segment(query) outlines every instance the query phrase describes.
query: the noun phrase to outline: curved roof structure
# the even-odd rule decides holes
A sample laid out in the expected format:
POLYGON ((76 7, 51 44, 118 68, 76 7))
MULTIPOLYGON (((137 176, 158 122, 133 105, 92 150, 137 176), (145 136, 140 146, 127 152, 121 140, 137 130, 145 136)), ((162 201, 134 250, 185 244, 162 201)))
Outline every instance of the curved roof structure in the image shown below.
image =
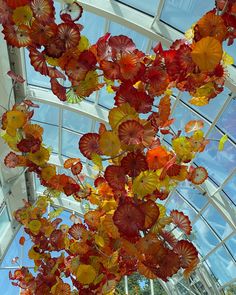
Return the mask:
MULTIPOLYGON (((179 209, 189 216, 193 227, 193 232, 190 238, 197 247, 200 254, 201 260, 198 268, 188 281, 183 279, 180 275, 176 275, 168 282, 162 286, 167 294, 227 294, 227 290, 234 292, 228 294, 236 294, 236 185, 236 66, 230 66, 227 82, 224 91, 208 105, 200 108, 188 103, 189 95, 175 90, 172 95, 173 117, 177 118, 173 126, 174 133, 181 129, 190 120, 203 120, 207 138, 218 139, 227 134, 229 139, 221 153, 217 151, 217 142, 212 141, 207 147, 205 153, 198 155, 193 164, 197 166, 202 165, 207 168, 209 176, 206 182, 198 187, 184 182, 174 190, 164 203, 170 212, 173 208, 179 209)), ((52 155, 50 161, 57 165, 58 171, 63 172, 63 161, 69 157, 81 157, 85 167, 83 172, 92 179, 94 172, 86 159, 77 148, 78 142, 83 133, 97 131, 100 122, 108 123, 108 110, 113 106, 113 96, 103 89, 94 93, 87 99, 78 104, 70 104, 61 102, 51 93, 49 80, 34 71, 29 62, 28 53, 17 49, 7 48, 5 42, 1 41, 0 46, 1 57, 0 69, 3 76, 0 86, 2 97, 1 104, 7 106, 8 102, 8 95, 11 88, 11 80, 6 78, 5 74, 10 66, 19 74, 27 78, 27 84, 15 90, 16 97, 21 98, 26 96, 40 104, 40 111, 36 111, 33 120, 42 126, 45 131, 44 140, 45 144, 52 147, 52 155)), ((149 0, 145 1, 125 0, 121 1, 109 0, 81 0, 84 11, 81 21, 85 26, 84 33, 93 44, 104 33, 109 32, 113 35, 125 34, 133 39, 139 49, 149 54, 154 44, 160 41, 166 49, 173 41, 182 37, 184 32, 207 11, 213 8, 215 0, 206 1, 186 0, 177 1, 171 0, 149 0)), ((10 248, 11 241, 19 237, 17 224, 12 218, 12 212, 21 205, 21 199, 34 198, 44 189, 36 179, 19 169, 12 171, 4 167, 3 161, 5 152, 4 143, 0 142, 1 153, 0 226, 0 256, 3 260, 0 269, 2 275, 0 281, 5 278, 9 268, 14 268, 9 261, 16 248, 14 242, 10 248), (5 256, 9 247, 11 251, 5 256)), ((71 198, 62 197, 57 202, 57 206, 61 206, 68 210, 83 214, 85 204, 79 205, 71 198)), ((236 44, 224 49, 236 59, 236 44)), ((153 282, 150 282, 150 294, 156 294, 153 282)), ((9 287, 8 294, 16 294, 16 290, 9 287)), ((23 253, 19 253, 23 263, 27 263, 23 253)), ((56 1, 56 8, 60 11, 61 3, 56 1)), ((125 283, 127 290, 129 278, 125 283)), ((165 144, 169 144, 167 137, 165 144)), ((25 249, 29 246, 26 242, 25 249)))

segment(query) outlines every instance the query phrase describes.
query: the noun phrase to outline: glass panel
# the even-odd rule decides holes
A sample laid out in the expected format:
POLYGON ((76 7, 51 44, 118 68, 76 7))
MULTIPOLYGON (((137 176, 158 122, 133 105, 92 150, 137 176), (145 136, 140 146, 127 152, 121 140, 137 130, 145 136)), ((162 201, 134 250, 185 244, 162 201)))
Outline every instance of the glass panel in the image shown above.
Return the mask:
POLYGON ((186 285, 182 283, 184 282, 178 282, 175 286, 177 287, 178 293, 178 294, 185 295, 189 295, 190 293, 189 289, 185 286, 186 285))
POLYGON ((86 161, 86 159, 80 152, 78 148, 78 143, 81 137, 81 135, 67 131, 67 130, 62 129, 62 154, 67 157, 78 157, 82 160, 80 161, 86 161))
POLYGON ((0 285, 1 285, 3 289, 3 285, 4 287, 4 294, 11 295, 15 295, 19 294, 19 288, 12 285, 9 279, 9 269, 1 269, 0 272, 0 285))
POLYGON ((225 287, 224 291, 226 295, 235 295, 236 293, 236 283, 232 283, 230 284, 226 287, 225 287))
POLYGON ((207 1, 203 0, 178 0, 180 1, 172 0, 166 0, 163 9, 161 16, 161 20, 183 32, 190 28, 192 24, 196 22, 202 16, 208 11, 215 7, 215 0, 209 0, 207 1))
POLYGON ((29 53, 29 51, 28 50, 24 50, 25 54, 26 73, 27 79, 27 83, 31 85, 38 86, 50 89, 51 88, 50 79, 49 77, 41 75, 41 74, 34 69, 30 62, 29 53))
MULTIPOLYGON (((45 147, 50 147, 54 153, 58 153, 58 126, 49 125, 44 123, 39 123, 41 127, 45 128, 44 129, 43 138, 43 143, 47 146, 45 147)), ((36 121, 31 121, 34 123, 38 124, 38 122, 36 121)))
POLYGON ((172 117, 176 119, 175 120, 172 126, 173 126, 175 131, 180 130, 184 130, 184 128, 187 122, 188 122, 191 120, 203 120, 204 122, 204 128, 202 129, 204 132, 205 133, 209 128, 210 127, 208 123, 203 119, 199 116, 195 114, 192 112, 181 103, 179 103, 176 108, 174 112, 172 117))
POLYGON ((117 285, 116 287, 116 291, 117 295, 125 294, 125 282, 124 277, 117 285))
POLYGON ((171 210, 176 209, 181 211, 189 217, 190 221, 191 221, 195 218, 196 214, 196 213, 181 197, 176 193, 174 193, 170 198, 167 205, 167 212, 169 213, 171 210))
POLYGON ((109 93, 107 92, 105 87, 104 87, 100 90, 99 97, 99 105, 100 105, 106 108, 111 109, 114 105, 114 93, 109 93))
MULTIPOLYGON (((221 184, 226 178, 229 173, 235 168, 236 158, 236 151, 234 146, 228 141, 226 143, 223 151, 221 152, 218 151, 218 141, 211 141, 206 147, 203 153, 199 153, 196 158, 195 162, 199 165, 204 166, 208 171, 209 176, 218 184, 221 184)), ((215 129, 210 133, 209 138, 214 139, 219 139, 223 136, 215 129)))
POLYGON ((120 2, 126 4, 143 12, 154 16, 156 14, 158 3, 159 5, 160 0, 148 0, 144 2, 142 1, 132 0, 128 0, 122 1, 123 0, 119 1, 116 2, 120 2))
POLYGON ((236 43, 235 41, 232 45, 228 46, 227 47, 227 42, 224 42, 223 48, 227 53, 233 57, 234 61, 234 66, 236 63, 236 43))
POLYGON ((126 27, 114 22, 111 22, 110 26, 109 31, 112 35, 125 35, 132 39, 136 45, 137 48, 142 51, 146 52, 148 42, 148 38, 141 34, 127 27, 126 27))
POLYGON ((182 196, 193 205, 193 207, 199 210, 203 208, 205 205, 207 201, 207 198, 197 189, 188 182, 187 181, 180 183, 180 184, 177 189, 182 196))
POLYGON ((134 294, 132 295, 139 294, 144 294, 143 291, 145 292, 145 288, 146 289, 150 292, 150 281, 144 277, 142 276, 138 273, 133 273, 132 275, 128 276, 128 286, 129 294, 134 294))
MULTIPOLYGON (((24 236, 24 231, 22 227, 21 227, 19 231, 17 233, 7 252, 1 265, 1 267, 17 266, 14 264, 12 264, 12 259, 16 257, 19 257, 19 261, 18 259, 19 264, 22 264, 22 262, 24 266, 31 266, 35 264, 28 258, 28 251, 32 244, 29 238, 27 237, 26 241, 23 247, 19 245, 19 240, 21 236, 24 236)), ((15 295, 17 293, 16 291, 15 295)), ((16 288, 15 291, 17 290, 16 288)))
POLYGON ((52 105, 42 103, 35 101, 35 103, 39 105, 39 108, 34 108, 34 113, 33 120, 39 121, 42 122, 46 122, 51 124, 58 125, 59 110, 58 107, 56 107, 52 105))
POLYGON ((8 227, 7 227, 10 223, 10 222, 6 206, 1 212, 0 215, 0 233, 4 233, 5 231, 5 229, 6 231, 8 227))
POLYGON ((220 242, 219 240, 213 233, 207 224, 200 218, 193 224, 193 228, 192 235, 194 243, 197 247, 200 253, 203 257, 208 253, 220 242))
POLYGON ((236 123, 236 118, 235 114, 236 106, 236 100, 234 99, 232 99, 232 100, 225 111, 223 113, 219 120, 218 119, 217 125, 220 129, 224 131, 235 140, 236 140, 236 127, 235 129, 236 123))
POLYGON ((89 40, 91 44, 96 43, 99 37, 101 37, 105 32, 105 18, 102 17, 87 11, 84 11, 82 16, 79 21, 79 23, 83 25, 84 27, 81 33, 81 35, 85 35, 89 40))
POLYGON ((36 193, 43 193, 46 188, 45 187, 41 185, 39 178, 35 175, 34 174, 35 184, 35 189, 36 193))
POLYGON ((223 190, 232 201, 232 203, 233 201, 235 205, 236 203, 236 193, 235 195, 236 189, 236 176, 235 174, 224 187, 223 190))
POLYGON ((82 133, 86 133, 91 131, 92 121, 92 119, 78 112, 78 113, 66 110, 63 110, 63 119, 62 126, 69 129, 82 133))
POLYGON ((209 256, 209 257, 206 261, 209 265, 212 271, 218 280, 220 284, 224 284, 235 278, 236 270, 236 265, 234 261, 232 260, 230 256, 224 248, 222 245, 216 252, 209 256))
POLYGON ((220 237, 222 239, 223 239, 229 235, 232 231, 232 229, 229 224, 225 221, 223 217, 212 205, 208 205, 208 206, 202 215, 212 227, 215 231, 220 237))
POLYGON ((217 115, 219 111, 223 105, 228 96, 230 92, 231 91, 227 88, 224 88, 223 92, 222 92, 218 95, 214 99, 210 100, 209 104, 202 107, 198 107, 187 102, 192 98, 188 92, 183 92, 181 98, 185 103, 188 103, 188 105, 197 111, 211 121, 213 121, 217 115))
POLYGON ((236 248, 236 235, 234 235, 234 236, 227 240, 225 244, 226 244, 226 245, 230 251, 235 260, 236 260, 236 250, 235 252, 236 248))

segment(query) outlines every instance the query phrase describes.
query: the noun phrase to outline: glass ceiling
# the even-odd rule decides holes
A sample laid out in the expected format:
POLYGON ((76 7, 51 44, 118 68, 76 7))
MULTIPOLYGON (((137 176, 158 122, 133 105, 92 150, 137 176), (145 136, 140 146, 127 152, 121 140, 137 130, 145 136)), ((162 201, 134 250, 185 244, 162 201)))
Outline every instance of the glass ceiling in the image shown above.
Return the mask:
MULTIPOLYGON (((236 284, 236 222, 235 218, 236 192, 236 102, 235 85, 228 83, 223 92, 207 106, 201 108, 188 104, 189 94, 175 91, 172 97, 173 115, 176 119, 172 130, 176 132, 180 129, 190 120, 196 120, 200 119, 204 121, 204 130, 207 138, 218 139, 227 134, 229 138, 222 153, 218 153, 217 148, 218 143, 213 141, 207 146, 205 153, 199 154, 194 163, 197 167, 201 165, 207 168, 209 176, 205 184, 197 187, 186 182, 178 186, 164 202, 170 212, 173 208, 181 210, 188 215, 192 223, 193 231, 190 238, 197 247, 201 257, 200 266, 188 281, 183 280, 181 276, 175 275, 164 287, 168 294, 227 294, 227 290, 236 284)), ((172 0, 160 1, 154 0, 140 1, 128 0, 120 1, 96 0, 91 6, 89 1, 81 1, 85 8, 81 23, 86 26, 83 32, 93 44, 104 32, 109 32, 114 35, 124 34, 132 38, 140 50, 149 53, 158 39, 164 37, 168 40, 173 31, 177 34, 183 33, 207 11, 214 7, 214 0, 172 0), (140 13, 150 21, 145 29, 137 18, 135 23, 129 21, 129 16, 123 13, 140 13), (161 31, 148 33, 154 23, 161 31), (146 30, 147 34, 140 34, 146 30), (109 11, 110 7, 115 8, 109 11)), ((85 164, 84 173, 88 175, 88 181, 91 182, 93 172, 86 159, 78 150, 78 141, 85 132, 96 132, 100 122, 107 122, 108 109, 113 106, 113 95, 107 93, 105 88, 94 94, 79 105, 71 105, 60 102, 51 94, 49 79, 35 72, 30 64, 27 51, 22 64, 21 72, 26 73, 28 86, 26 90, 30 97, 40 105, 40 109, 36 109, 33 120, 44 128, 44 143, 52 148, 51 162, 57 165, 59 171, 64 173, 63 168, 63 161, 69 157, 80 157, 85 164)), ((0 268, 1 280, 6 285, 8 281, 6 274, 11 266, 11 258, 17 247, 14 241, 5 259, 0 268)), ((0 212, 0 231, 10 221, 8 209, 4 207, 0 212)), ((226 49, 236 60, 236 44, 226 49)), ((44 189, 35 178, 35 191, 40 194, 44 189)), ((7 295, 16 294, 16 289, 7 285, 7 295)), ((61 204, 67 208, 64 196, 61 196, 61 204)), ((25 254, 21 253, 23 261, 28 263, 25 254)), ((57 2, 56 8, 59 12, 61 4, 57 2)), ((165 144, 170 144, 167 136, 165 144)), ((19 239, 19 233, 14 240, 19 239)), ((31 246, 26 244, 26 248, 31 246)), ((21 250, 26 253, 26 249, 21 250)), ((176 231, 177 235, 181 234, 176 231)))

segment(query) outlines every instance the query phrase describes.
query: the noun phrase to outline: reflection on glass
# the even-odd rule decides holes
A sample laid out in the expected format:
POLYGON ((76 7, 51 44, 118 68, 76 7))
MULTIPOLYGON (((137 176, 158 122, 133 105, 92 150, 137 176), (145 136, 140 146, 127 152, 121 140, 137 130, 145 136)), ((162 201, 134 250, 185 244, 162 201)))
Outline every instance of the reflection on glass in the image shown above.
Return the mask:
POLYGON ((29 51, 25 49, 24 51, 25 53, 26 74, 27 78, 27 83, 31 85, 42 87, 50 89, 51 87, 50 80, 51 79, 47 76, 42 75, 34 69, 30 62, 29 53, 29 51))
POLYGON ((7 231, 7 227, 10 223, 10 222, 6 206, 4 209, 0 211, 0 233, 4 233, 5 231, 6 229, 7 231))
POLYGON ((43 193, 45 189, 45 187, 41 185, 40 181, 38 177, 34 176, 35 182, 35 189, 36 193, 43 193))
POLYGON ((161 20, 183 32, 190 28, 192 24, 196 22, 204 14, 215 7, 215 0, 209 0, 208 1, 202 0, 178 0, 180 1, 172 0, 166 0, 163 9, 161 16, 161 20))
POLYGON ((186 103, 192 108, 194 109, 205 117, 211 121, 213 121, 217 115, 219 111, 223 105, 228 96, 230 92, 230 90, 229 89, 225 87, 223 91, 214 98, 215 99, 210 100, 209 104, 202 107, 200 107, 193 105, 187 102, 193 97, 187 92, 183 92, 181 96, 181 100, 182 100, 186 103))
POLYGON ((79 134, 73 133, 67 130, 62 129, 62 155, 67 156, 65 157, 80 158, 82 162, 83 160, 85 163, 86 159, 80 152, 78 148, 78 144, 81 137, 81 135, 79 134))
POLYGON ((197 247, 198 250, 203 257, 208 253, 220 242, 219 240, 213 233, 209 227, 203 220, 204 219, 199 219, 193 224, 192 237, 194 243, 197 247))
POLYGON ((77 112, 77 113, 71 111, 65 110, 63 110, 63 119, 62 126, 69 129, 82 133, 86 133, 91 131, 92 121, 92 119, 82 114, 77 112))
POLYGON ((206 209, 202 215, 212 227, 215 231, 220 237, 222 239, 223 239, 229 235, 232 231, 232 229, 228 223, 225 220, 218 210, 210 204, 206 209))
POLYGON ((236 123, 236 118, 235 114, 236 108, 236 100, 234 99, 232 99, 227 108, 219 119, 217 123, 217 125, 220 129, 224 131, 235 140, 236 140, 236 127, 235 129, 236 123))
POLYGON ((235 260, 236 260, 236 250, 235 252, 236 248, 236 235, 233 236, 229 239, 227 240, 225 244, 226 244, 226 245, 230 251, 235 260))
MULTIPOLYGON (((226 178, 231 171, 235 168, 236 158, 236 151, 234 146, 228 141, 225 145, 224 150, 220 152, 218 150, 218 141, 211 141, 206 147, 203 153, 198 154, 195 161, 197 165, 203 166, 208 170, 208 174, 217 184, 221 184, 226 178)), ((220 139, 222 136, 215 128, 210 134, 208 138, 215 139, 220 139)))
POLYGON ((196 212, 191 208, 189 204, 188 204, 176 193, 174 193, 170 198, 167 205, 167 211, 168 213, 172 210, 176 209, 183 212, 184 214, 188 215, 188 216, 191 222, 195 217, 196 216, 196 212))
POLYGON ((236 189, 236 174, 235 174, 224 187, 223 190, 232 201, 235 205, 236 203, 236 193, 235 195, 236 189))
MULTIPOLYGON (((39 123, 42 128, 43 126, 44 131, 43 136, 43 141, 46 146, 47 147, 51 148, 52 152, 57 153, 58 153, 58 126, 49 125, 44 123, 39 123)), ((34 123, 38 124, 38 122, 36 121, 31 121, 34 123)))
POLYGON ((230 256, 223 246, 217 250, 217 251, 210 255, 207 261, 211 269, 211 270, 218 280, 220 284, 224 284, 230 281, 235 277, 236 271, 236 265, 235 263, 230 256))
POLYGON ((41 103, 37 101, 34 102, 39 105, 39 108, 35 108, 34 110, 34 114, 33 119, 37 121, 43 122, 51 124, 58 125, 59 109, 58 107, 51 105, 43 103, 41 103))
POLYGON ((233 57, 234 61, 234 66, 236 63, 236 45, 235 41, 232 45, 228 46, 226 41, 225 43, 224 41, 223 48, 229 55, 233 57))
POLYGON ((142 51, 146 52, 148 41, 149 39, 145 36, 127 27, 114 22, 111 22, 110 26, 109 31, 112 35, 125 35, 130 37, 134 42, 137 48, 142 51))
POLYGON ((84 27, 82 31, 81 30, 81 35, 85 35, 89 40, 91 44, 92 44, 96 43, 99 37, 103 35, 104 35, 105 25, 105 18, 87 11, 84 11, 82 16, 79 21, 79 23, 83 25, 84 27))
POLYGON ((198 210, 202 209, 205 205, 207 201, 207 198, 197 189, 187 181, 180 183, 177 189, 177 190, 186 200, 192 204, 192 206, 198 210))
POLYGON ((108 93, 105 87, 104 87, 100 90, 99 97, 99 105, 100 105, 108 109, 111 109, 114 105, 114 94, 112 93, 108 93))
POLYGON ((210 126, 209 125, 206 121, 196 114, 195 114, 192 112, 181 103, 179 103, 175 109, 175 110, 172 117, 176 119, 172 125, 175 131, 180 130, 184 130, 185 125, 191 120, 203 120, 204 122, 204 126, 202 130, 204 131, 204 133, 208 130, 210 126))
POLYGON ((125 0, 125 1, 120 0, 117 2, 121 2, 139 10, 143 12, 154 16, 156 13, 158 5, 160 1, 161 0, 149 0, 145 1, 129 0, 125 0))

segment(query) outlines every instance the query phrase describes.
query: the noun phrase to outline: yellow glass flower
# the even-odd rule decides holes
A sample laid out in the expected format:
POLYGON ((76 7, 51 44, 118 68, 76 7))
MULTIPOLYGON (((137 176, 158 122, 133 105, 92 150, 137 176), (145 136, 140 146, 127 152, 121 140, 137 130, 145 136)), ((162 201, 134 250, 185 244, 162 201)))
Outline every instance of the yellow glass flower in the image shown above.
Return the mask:
POLYGON ((97 275, 96 270, 92 267, 94 266, 84 264, 80 264, 77 270, 77 276, 76 274, 78 281, 82 284, 86 284, 84 285, 91 284, 93 282, 97 275))
POLYGON ((48 204, 47 197, 45 196, 40 196, 37 201, 36 204, 37 207, 41 209, 46 209, 48 204))
POLYGON ((88 41, 87 37, 82 35, 80 39, 80 41, 77 47, 79 51, 79 52, 83 52, 84 50, 88 49, 88 48, 90 44, 89 43, 89 39, 88 41))
POLYGON ((29 213, 28 211, 24 210, 22 210, 19 215, 21 223, 25 225, 28 223, 29 213))
POLYGON ((112 156, 116 156, 119 152, 120 148, 120 142, 119 138, 115 132, 110 131, 106 131, 101 135, 99 143, 100 148, 104 155, 114 157, 112 156))
POLYGON ((41 257, 39 253, 34 250, 34 247, 33 247, 29 250, 28 255, 28 256, 30 259, 37 260, 41 258, 39 257, 41 257))
POLYGON ((192 146, 192 151, 197 152, 198 152, 201 146, 203 141, 204 141, 204 132, 202 130, 199 130, 195 131, 193 135, 190 138, 190 142, 192 146))
POLYGON ((33 14, 31 9, 30 6, 26 5, 25 6, 17 7, 13 12, 13 17, 12 15, 13 20, 17 26, 23 24, 28 25, 30 22, 32 18, 33 14))
POLYGON ((28 158, 28 159, 34 163, 39 166, 41 166, 45 164, 45 162, 49 160, 50 153, 49 153, 48 149, 47 149, 43 147, 41 147, 38 152, 33 153, 29 153, 28 158))
POLYGON ((54 176, 55 174, 56 176, 56 167, 52 165, 51 165, 49 166, 48 166, 42 169, 41 173, 41 177, 45 180, 47 181, 48 180, 54 176))
POLYGON ((138 117, 138 115, 134 108, 132 107, 127 103, 125 103, 118 107, 116 107, 110 110, 109 115, 109 123, 111 126, 113 130, 118 129, 119 125, 127 120, 137 119, 138 117))
POLYGON ((186 137, 182 136, 173 140, 172 143, 173 150, 176 152, 177 156, 179 156, 184 162, 184 160, 188 160, 192 159, 193 156, 192 151, 192 146, 190 142, 186 137))
POLYGON ((24 125, 26 121, 26 117, 24 113, 16 110, 15 111, 11 111, 7 112, 7 127, 14 129, 20 128, 24 125))
POLYGON ((100 247, 104 247, 105 245, 105 243, 103 237, 99 235, 95 235, 95 243, 100 247))
POLYGON ((141 198, 148 194, 150 194, 156 189, 157 177, 155 173, 156 172, 148 171, 143 171, 145 172, 141 172, 134 180, 133 185, 133 193, 137 195, 138 198, 141 198))
POLYGON ((59 66, 58 58, 54 58, 46 55, 45 56, 47 63, 51 65, 52 66, 59 66))
POLYGON ((38 233, 41 227, 41 222, 38 220, 33 220, 31 221, 30 221, 28 226, 29 226, 30 231, 35 234, 39 234, 38 233))
POLYGON ((110 200, 105 200, 101 203, 101 207, 104 211, 108 212, 117 208, 117 203, 113 198, 110 200))

